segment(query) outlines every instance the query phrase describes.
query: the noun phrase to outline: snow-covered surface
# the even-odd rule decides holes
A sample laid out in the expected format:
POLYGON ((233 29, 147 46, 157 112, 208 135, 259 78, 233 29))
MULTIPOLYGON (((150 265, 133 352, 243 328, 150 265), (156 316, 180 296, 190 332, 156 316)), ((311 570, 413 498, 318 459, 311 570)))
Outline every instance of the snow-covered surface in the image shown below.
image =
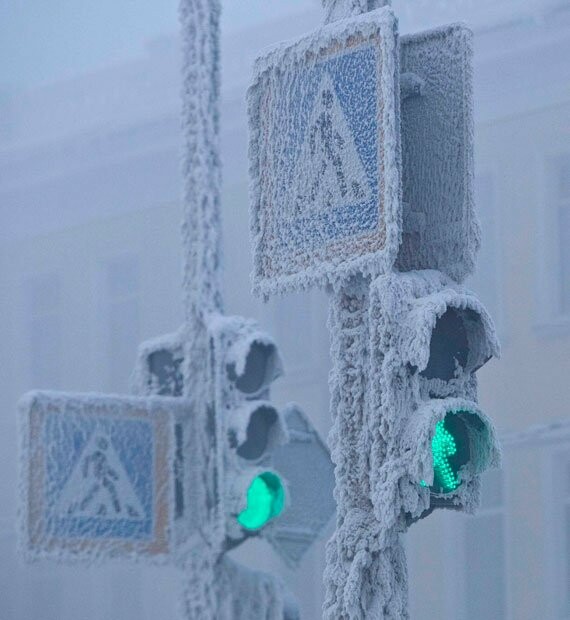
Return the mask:
POLYGON ((283 410, 289 440, 272 451, 272 465, 287 481, 290 498, 290 504, 288 508, 269 531, 264 535, 286 564, 292 568, 298 568, 302 559, 311 546, 318 540, 336 511, 336 504, 333 496, 334 482, 334 472, 328 448, 315 429, 308 415, 296 403, 288 403, 283 410))
MULTIPOLYGON (((476 297, 456 284, 472 273, 481 236, 473 205, 472 33, 460 24, 404 38, 400 54, 394 17, 386 7, 372 12, 369 3, 349 0, 324 2, 329 25, 293 43, 280 44, 262 54, 256 61, 254 81, 249 91, 251 229, 254 251, 253 291, 264 296, 326 284, 332 292, 329 319, 333 368, 330 374, 332 426, 330 443, 336 474, 337 528, 327 547, 324 614, 326 619, 408 618, 407 567, 399 536, 413 522, 437 505, 473 512, 479 501, 481 471, 499 464, 500 452, 492 423, 477 405, 475 370, 500 351, 491 319, 476 297), (380 108, 392 107, 387 120, 378 121, 382 141, 390 147, 394 168, 381 168, 390 199, 383 196, 384 237, 373 256, 363 246, 350 247, 341 226, 336 231, 334 253, 326 244, 330 214, 355 198, 347 190, 341 193, 345 203, 331 189, 345 181, 344 168, 350 170, 355 188, 360 191, 365 175, 357 149, 344 148, 351 134, 345 120, 334 75, 325 69, 322 76, 313 68, 323 61, 323 50, 337 49, 378 33, 383 41, 396 34, 380 52, 393 61, 381 82, 393 96, 378 97, 380 108), (461 470, 461 485, 442 499, 428 489, 434 478, 430 445, 436 424, 450 412, 461 416, 470 437, 470 461, 461 470), (422 377, 430 357, 430 343, 436 323, 449 307, 465 313, 464 327, 468 343, 468 358, 463 367, 457 362, 452 380, 422 377), (326 141, 320 146, 316 137, 328 121, 332 131, 329 142, 340 146, 329 160, 326 141), (400 61, 407 85, 400 118, 400 61), (400 119, 402 123, 402 180, 400 176, 400 119), (405 427, 410 444, 400 445, 405 427), (294 109, 301 90, 303 106, 294 109), (388 273, 395 267, 409 274, 388 273)), ((353 207, 349 221, 358 222, 358 213, 353 207)))
POLYGON ((181 365, 184 353, 184 328, 183 326, 175 332, 144 341, 139 347, 130 383, 132 392, 138 395, 161 395, 180 396, 183 382, 181 374, 181 365), (165 365, 161 366, 159 373, 157 368, 151 368, 151 358, 157 354, 163 354, 165 365))
MULTIPOLYGON (((218 478, 224 488, 217 499, 219 503, 219 515, 225 543, 226 537, 239 541, 244 538, 244 532, 235 520, 234 515, 240 513, 236 506, 225 506, 226 499, 231 501, 233 483, 237 488, 233 490, 240 494, 237 501, 243 501, 243 492, 247 490, 230 478, 241 473, 248 474, 251 470, 251 463, 242 461, 234 449, 228 449, 231 435, 236 442, 235 448, 244 443, 247 438, 247 427, 250 420, 250 415, 257 406, 268 401, 252 400, 237 388, 236 381, 231 380, 228 373, 228 364, 236 370, 236 380, 244 375, 246 367, 246 359, 253 341, 251 337, 256 333, 262 342, 271 342, 270 337, 260 331, 255 321, 234 316, 211 315, 208 325, 208 331, 210 342, 208 363, 213 370, 213 383, 210 387, 216 429, 216 434, 220 439, 220 443, 214 447, 219 452, 217 464, 219 471, 218 478)), ((271 431, 270 444, 276 445, 287 440, 286 426, 280 412, 275 411, 278 415, 271 431)), ((270 453, 265 450, 256 464, 270 467, 270 453)), ((266 384, 264 398, 270 395, 266 384)), ((272 528, 272 522, 267 527, 272 528)))
POLYGON ((472 32, 463 25, 451 25, 405 37, 398 47, 392 13, 386 8, 348 19, 338 20, 292 43, 282 43, 264 52, 256 61, 253 83, 249 90, 251 231, 254 249, 253 292, 267 296, 316 285, 336 285, 356 273, 373 276, 387 271, 396 263, 398 270, 437 268, 460 282, 473 272, 480 241, 480 227, 474 211, 473 186, 473 119, 472 32), (356 144, 374 144, 362 126, 373 117, 376 103, 363 98, 358 107, 367 108, 363 123, 355 125, 349 100, 342 99, 343 88, 359 93, 358 76, 352 76, 349 63, 340 70, 341 78, 327 64, 328 56, 340 57, 354 46, 355 37, 379 39, 378 87, 371 98, 378 101, 378 117, 371 133, 379 133, 378 170, 371 174, 366 150, 356 144), (400 76, 405 84, 418 82, 421 87, 412 97, 406 90, 400 108, 400 76), (378 206, 378 223, 369 222, 368 203, 378 206), (326 122, 331 126, 329 144, 324 140, 326 122), (350 216, 342 215, 350 204, 350 216))
MULTIPOLYGON (((294 602, 287 598, 287 594, 280 580, 263 572, 251 570, 240 565, 225 556, 217 567, 217 578, 215 584, 217 611, 211 618, 233 620, 250 620, 254 619, 265 620, 296 620, 298 616, 294 602)), ((195 616, 187 615, 188 619, 195 616)))
POLYGON ((248 91, 251 231, 254 250, 253 284, 255 293, 264 295, 307 288, 311 285, 335 284, 356 273, 379 274, 392 268, 400 241, 401 218, 399 120, 399 68, 395 18, 388 8, 334 22, 294 42, 279 44, 263 53, 255 63, 253 83, 248 91))
POLYGON ((221 283, 221 227, 220 204, 221 178, 219 130, 219 34, 220 0, 180 0, 179 11, 182 40, 182 129, 184 144, 182 171, 183 183, 183 291, 185 307, 184 359, 183 374, 184 395, 191 401, 198 432, 193 440, 185 438, 184 453, 194 449, 192 457, 200 464, 198 470, 191 471, 190 482, 185 488, 193 499, 192 505, 196 522, 202 525, 203 547, 185 559, 183 566, 188 578, 184 599, 187 618, 207 619, 214 617, 217 606, 216 565, 224 539, 224 530, 219 495, 222 486, 223 466, 220 445, 223 440, 221 424, 216 423, 207 431, 211 423, 209 410, 211 385, 209 378, 209 340, 206 325, 207 313, 222 310, 221 283))
POLYGON ((337 529, 327 548, 325 618, 407 618, 407 570, 399 536, 434 503, 473 512, 479 502, 480 482, 478 474, 490 467, 499 467, 500 450, 492 423, 477 405, 477 383, 473 371, 490 357, 498 355, 499 349, 491 320, 474 295, 440 272, 434 270, 384 275, 370 283, 365 278, 349 283, 344 290, 332 295, 329 322, 333 368, 330 379, 333 426, 330 436, 332 455, 336 468, 337 529), (420 481, 433 482, 431 443, 436 423, 450 412, 462 415, 470 436, 470 462, 461 469, 461 484, 454 492, 435 497, 420 481), (449 381, 425 378, 421 374, 429 362, 431 337, 436 321, 449 308, 468 309, 479 318, 464 322, 471 353, 464 368, 457 364, 454 378, 449 381))
MULTIPOLYGON (((480 170, 494 178, 496 191, 489 210, 498 229, 496 240, 485 236, 483 253, 492 252, 500 239, 500 251, 490 262, 499 279, 479 279, 480 292, 497 291, 491 302, 506 308, 507 362, 485 368, 486 406, 497 417, 502 428, 516 428, 564 417, 567 399, 567 341, 561 332, 551 339, 531 331, 530 303, 535 299, 539 313, 550 306, 532 292, 537 241, 528 225, 549 206, 543 191, 539 161, 545 151, 564 149, 564 126, 568 100, 567 57, 568 10, 563 5, 557 16, 541 11, 549 2, 446 2, 433 1, 395 0, 394 7, 403 27, 405 12, 420 8, 416 30, 426 26, 419 21, 427 16, 435 25, 466 17, 465 8, 480 12, 490 24, 497 5, 512 5, 512 25, 496 23, 476 40, 476 59, 483 57, 486 65, 477 74, 477 109, 486 118, 498 119, 496 127, 480 129, 478 154, 480 170), (502 141, 508 127, 521 139, 502 141), (529 116, 541 110, 538 122, 529 116), (521 22, 518 13, 531 16, 521 22)), ((147 575, 142 594, 129 581, 130 573, 99 569, 99 577, 87 572, 48 565, 42 568, 18 565, 12 554, 15 416, 11 414, 16 395, 32 386, 28 365, 30 354, 56 367, 60 360, 55 351, 27 350, 28 332, 9 317, 26 319, 26 309, 18 309, 21 279, 58 262, 67 290, 64 295, 66 334, 61 343, 64 368, 61 375, 66 388, 103 389, 107 382, 106 319, 96 308, 93 279, 78 255, 95 266, 100 258, 83 242, 106 236, 96 224, 87 224, 73 235, 76 250, 68 237, 48 236, 43 243, 21 244, 6 256, 3 285, 5 358, 3 376, 4 412, 2 429, 4 466, 1 487, 5 595, 1 606, 6 617, 72 617, 75 603, 83 613, 74 616, 114 618, 120 608, 122 617, 163 617, 168 601, 155 571, 147 575), (79 337, 72 323, 85 325, 85 338, 79 337), (88 597, 107 602, 107 614, 88 597)), ((83 155, 97 150, 87 143, 79 156, 75 149, 59 167, 62 191, 49 195, 30 178, 36 161, 48 166, 56 159, 54 152, 27 151, 18 162, 27 174, 21 176, 20 200, 5 197, 2 215, 6 241, 15 248, 13 225, 26 212, 31 223, 50 218, 59 229, 69 225, 61 205, 70 185, 68 170, 90 159, 83 155), (27 201, 25 188, 34 187, 37 193, 27 201)), ((14 107, 27 131, 41 139, 40 125, 53 128, 55 109, 65 116, 66 104, 84 105, 100 123, 108 123, 110 107, 116 108, 117 82, 87 75, 88 89, 70 92, 67 83, 55 85, 49 103, 36 91, 25 95, 36 104, 32 115, 18 97, 3 116, 8 125, 14 107), (111 102, 103 111, 97 102, 111 102)), ((322 416, 328 414, 320 399, 323 381, 313 379, 312 364, 328 365, 321 338, 299 339, 298 323, 282 309, 276 326, 286 339, 304 341, 300 354, 310 371, 292 369, 304 378, 301 387, 289 378, 286 389, 304 404, 309 390, 320 397, 309 413, 324 427, 322 416)), ((110 251, 139 251, 141 242, 150 250, 149 235, 128 237, 142 219, 153 225, 144 211, 150 203, 148 193, 140 198, 100 173, 97 180, 101 188, 114 188, 105 213, 98 209, 95 217, 101 219, 132 201, 141 210, 111 225, 123 242, 104 246, 110 251)), ((165 316, 164 305, 176 306, 179 292, 147 281, 141 296, 143 334, 159 333, 178 324, 179 316, 165 316)), ((179 218, 175 208, 161 211, 160 219, 175 223, 163 233, 157 225, 152 237, 157 258, 144 264, 143 270, 157 280, 178 283, 178 266, 165 258, 169 247, 178 247, 175 226, 179 218)), ((144 82, 156 96, 148 115, 157 120, 167 109, 165 91, 148 82, 153 67, 146 56, 141 64, 119 78, 124 89, 134 97, 117 97, 133 114, 132 99, 147 104, 144 82)), ((249 314, 247 276, 249 259, 243 249, 243 235, 228 235, 232 277, 228 278, 232 307, 249 314)), ((529 580, 525 570, 509 575, 508 589, 517 601, 514 617, 538 617, 523 604, 532 598, 538 608, 543 598, 538 586, 525 598, 516 596, 529 580)), ((249 71, 247 47, 261 49, 254 33, 238 33, 239 41, 227 55, 248 65, 246 70, 223 70, 225 87, 230 76, 235 84, 249 71)), ((525 502, 526 492, 508 500, 518 528, 529 527, 550 506, 525 502)), ((243 179, 241 149, 245 131, 227 140, 228 163, 223 172, 243 179)), ((309 558, 296 587, 307 605, 316 605, 320 594, 310 578, 318 572, 309 558)), ((279 41, 295 28, 309 30, 314 22, 304 18, 302 23, 278 22, 260 27, 266 40, 279 41)), ((418 579, 417 598, 442 601, 453 591, 441 581, 431 590, 432 576, 418 579)), ((175 172, 165 180, 156 165, 141 173, 154 189, 166 187, 178 194, 175 172)), ((226 205, 236 220, 243 220, 244 199, 230 186, 232 202, 226 205)), ((508 556, 518 566, 529 565, 529 546, 519 545, 508 556)), ((518 474, 507 470, 510 489, 527 487, 521 467, 518 474)), ((156 123, 160 136, 175 136, 179 122, 175 118, 165 126, 156 123)), ((84 188, 85 201, 73 201, 73 214, 84 214, 93 192, 84 188)), ((157 63, 164 76, 178 62, 175 52, 157 63)), ((231 100, 223 121, 241 119, 241 106, 231 100)), ((424 566, 428 547, 425 537, 422 544, 412 543, 413 553, 424 566)), ((129 146, 140 139, 134 126, 122 135, 129 146)), ((150 132, 142 147, 149 148, 163 143, 150 132)), ((248 553, 253 561, 261 563, 266 554, 258 548, 248 553)), ((11 168, 1 178, 11 186, 16 175, 11 168)), ((47 234, 46 228, 26 228, 26 235, 47 234)), ((111 142, 99 129, 92 141, 111 142)), ((439 537, 435 531, 429 550, 437 548, 439 537)), ((442 618, 436 605, 428 611, 435 618, 442 618)), ((158 191, 161 201, 170 199, 171 192, 158 191)), ((178 84, 167 89, 177 101, 178 84)), ((21 126, 14 126, 13 138, 21 138, 21 126)), ((71 125, 79 116, 74 112, 66 117, 71 125)), ((320 323, 320 307, 313 316, 313 323, 320 323)), ((520 540, 512 530, 506 535, 509 540, 520 540)), ((318 613, 307 612, 306 618, 318 618, 318 613)), ((135 174, 117 174, 132 181, 135 174)), ((103 71, 106 78, 114 74, 111 68, 103 71)), ((15 155, 7 152, 5 160, 14 161, 15 155)), ((107 147, 117 156, 114 142, 107 147)), ((540 533, 531 539, 540 545, 540 533)), ((550 248, 555 236, 545 239, 550 248)))
POLYGON ((391 4, 391 0, 321 0, 325 13, 325 23, 348 18, 356 14, 363 13, 391 4))
POLYGON ((329 437, 329 443, 336 476, 335 497, 337 504, 337 523, 336 530, 327 545, 327 563, 324 576, 325 584, 324 619, 329 620, 344 618, 364 618, 364 611, 368 606, 365 597, 369 595, 371 587, 377 586, 377 580, 367 579, 364 572, 378 555, 373 553, 370 543, 378 527, 373 518, 370 494, 370 470, 368 465, 365 396, 368 386, 368 361, 369 357, 368 312, 369 281, 362 279, 345 290, 334 293, 331 299, 328 324, 331 337, 331 350, 332 366, 329 382, 331 393, 331 412, 333 424, 329 437))
POLYGON ((459 282, 474 272, 476 254, 480 245, 480 227, 474 211, 473 183, 474 165, 473 155, 474 133, 473 106, 472 32, 465 25, 455 24, 403 37, 400 42, 401 74, 417 76, 422 82, 421 96, 406 97, 401 103, 403 225, 402 245, 399 250, 397 267, 401 272, 416 269, 438 269, 459 282))

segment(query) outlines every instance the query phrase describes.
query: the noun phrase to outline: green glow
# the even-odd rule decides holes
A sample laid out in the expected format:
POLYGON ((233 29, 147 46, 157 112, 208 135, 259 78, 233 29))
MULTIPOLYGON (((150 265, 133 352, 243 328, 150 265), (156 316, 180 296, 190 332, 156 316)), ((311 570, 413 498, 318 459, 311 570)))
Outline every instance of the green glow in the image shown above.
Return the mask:
POLYGON ((456 489, 460 484, 459 477, 450 464, 449 458, 457 453, 457 445, 454 436, 447 430, 443 421, 439 421, 436 426, 436 430, 432 442, 432 449, 434 476, 434 485, 440 487, 444 493, 448 493, 456 489))
POLYGON ((272 519, 280 514, 284 507, 285 494, 282 482, 276 474, 269 472, 264 472, 254 478, 247 491, 247 507, 237 517, 238 523, 245 528, 251 530, 255 530, 264 526, 272 519))
POLYGON ((431 487, 424 479, 418 483, 423 487, 429 487, 431 492, 437 494, 451 493, 461 485, 461 479, 460 474, 461 468, 469 463, 471 456, 470 428, 467 424, 466 418, 469 414, 471 427, 483 424, 479 417, 467 411, 448 411, 444 419, 436 423, 431 444, 434 479, 431 487))

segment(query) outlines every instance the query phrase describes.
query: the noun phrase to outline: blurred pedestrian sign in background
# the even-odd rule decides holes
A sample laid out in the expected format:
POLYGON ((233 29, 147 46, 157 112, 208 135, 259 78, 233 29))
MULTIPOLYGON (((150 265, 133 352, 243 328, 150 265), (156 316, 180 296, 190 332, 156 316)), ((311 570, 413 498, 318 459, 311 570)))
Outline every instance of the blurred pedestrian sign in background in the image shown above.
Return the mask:
POLYGON ((72 395, 54 392, 33 392, 22 403, 24 483, 22 487, 24 517, 22 525, 24 530, 23 543, 28 557, 73 555, 78 558, 93 558, 101 554, 107 556, 164 556, 170 554, 171 513, 173 508, 172 411, 184 409, 182 401, 171 399, 146 399, 97 395, 72 395))
POLYGON ((254 273, 256 290, 265 293, 297 288, 363 270, 391 267, 397 253, 399 200, 399 152, 397 118, 398 84, 395 21, 391 13, 382 12, 371 18, 363 18, 342 29, 327 27, 284 48, 279 46, 257 60, 254 81, 249 93, 253 193, 254 273))

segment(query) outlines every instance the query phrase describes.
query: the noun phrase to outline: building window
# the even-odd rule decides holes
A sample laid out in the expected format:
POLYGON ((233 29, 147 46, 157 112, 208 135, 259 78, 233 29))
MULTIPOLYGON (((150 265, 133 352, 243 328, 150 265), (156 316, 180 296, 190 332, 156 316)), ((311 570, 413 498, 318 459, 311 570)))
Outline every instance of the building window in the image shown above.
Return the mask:
POLYGON ((120 392, 128 391, 130 376, 133 368, 140 339, 140 321, 139 310, 140 282, 139 263, 137 257, 128 255, 114 258, 107 263, 105 282, 107 305, 107 342, 109 375, 108 380, 108 386, 111 391, 120 392))
POLYGON ((557 222, 559 275, 559 305, 562 315, 570 315, 570 154, 565 154, 552 161, 553 199, 557 222))
POLYGON ((506 618, 506 557, 503 478, 501 470, 491 470, 482 475, 482 497, 480 510, 473 516, 465 517, 465 557, 469 559, 465 566, 465 607, 467 620, 480 620, 485 617, 500 620, 506 618))
POLYGON ((566 423, 551 435, 552 444, 545 446, 544 453, 546 468, 544 501, 542 502, 543 508, 545 543, 545 595, 546 617, 558 620, 570 620, 570 445, 568 444, 570 427, 566 423))
POLYGON ((537 214, 537 226, 539 233, 539 258, 537 277, 536 327, 547 335, 557 335, 562 329, 565 334, 570 326, 570 153, 562 153, 545 158, 544 193, 545 201, 543 207, 537 214))
POLYGON ((447 609, 445 617, 451 620, 480 620, 484 619, 503 620, 507 617, 506 526, 503 472, 499 470, 488 470, 481 476, 482 486, 481 505, 475 515, 448 513, 446 520, 446 587, 447 609))
POLYGON ((27 309, 28 322, 27 329, 28 333, 29 371, 30 386, 34 388, 55 389, 61 387, 62 345, 62 290, 61 279, 57 273, 42 273, 29 278, 25 283, 25 305, 27 309))
POLYGON ((552 611, 553 617, 566 619, 570 618, 570 450, 567 446, 563 451, 554 449, 551 453, 551 466, 553 486, 550 490, 550 497, 547 504, 551 506, 551 512, 554 517, 549 534, 549 543, 551 570, 549 581, 551 589, 550 594, 554 603, 552 611))
POLYGON ((497 329, 501 332, 500 267, 499 261, 497 209, 494 181, 492 173, 486 173, 475 177, 475 198, 477 215, 480 222, 482 235, 481 248, 476 260, 475 272, 468 282, 468 286, 476 292, 496 323, 497 329))
POLYGON ((564 596, 566 615, 570 615, 570 455, 568 455, 565 470, 565 484, 563 488, 563 526, 565 541, 564 548, 564 581, 565 589, 563 595, 564 596))

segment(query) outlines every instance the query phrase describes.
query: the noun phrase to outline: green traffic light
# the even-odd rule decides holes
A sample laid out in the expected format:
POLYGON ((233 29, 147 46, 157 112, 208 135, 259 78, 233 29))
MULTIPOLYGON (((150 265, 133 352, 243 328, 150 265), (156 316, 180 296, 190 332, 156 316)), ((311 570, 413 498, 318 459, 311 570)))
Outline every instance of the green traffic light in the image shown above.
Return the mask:
POLYGON ((256 530, 264 526, 272 519, 278 516, 283 511, 285 500, 285 494, 283 485, 279 477, 275 474, 271 472, 264 472, 254 478, 247 491, 247 507, 237 517, 238 523, 243 527, 250 530, 256 530))
MULTIPOLYGON (((448 412, 444 420, 437 422, 431 445, 434 476, 434 482, 430 489, 436 493, 451 493, 461 485, 461 481, 459 473, 460 468, 469 461, 469 441, 467 427, 459 412, 454 413, 448 412)), ((421 486, 428 486, 425 481, 420 481, 421 486)))

